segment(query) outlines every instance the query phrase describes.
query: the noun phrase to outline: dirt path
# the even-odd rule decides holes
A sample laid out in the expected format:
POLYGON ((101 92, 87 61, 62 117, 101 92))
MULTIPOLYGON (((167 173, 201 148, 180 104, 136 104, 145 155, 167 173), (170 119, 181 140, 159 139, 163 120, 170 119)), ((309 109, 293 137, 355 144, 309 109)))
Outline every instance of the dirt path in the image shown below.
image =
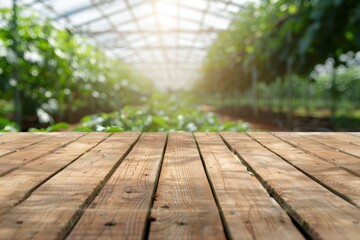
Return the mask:
POLYGON ((277 124, 269 122, 265 123, 267 122, 256 121, 256 120, 251 118, 241 117, 235 114, 224 113, 220 113, 220 111, 214 111, 212 112, 216 112, 220 114, 220 119, 222 122, 229 121, 237 121, 241 120, 250 124, 252 130, 271 131, 285 131, 287 130, 283 127, 277 125, 277 124))
POLYGON ((257 118, 253 117, 252 109, 248 107, 227 108, 225 107, 218 109, 212 106, 207 105, 203 105, 202 108, 205 111, 209 111, 219 113, 222 121, 234 121, 241 120, 247 122, 251 125, 251 130, 276 131, 320 131, 324 132, 331 131, 354 131, 354 129, 339 129, 335 128, 329 117, 318 118, 309 116, 294 116, 293 129, 286 128, 287 118, 285 113, 279 113, 268 111, 260 110, 257 118))

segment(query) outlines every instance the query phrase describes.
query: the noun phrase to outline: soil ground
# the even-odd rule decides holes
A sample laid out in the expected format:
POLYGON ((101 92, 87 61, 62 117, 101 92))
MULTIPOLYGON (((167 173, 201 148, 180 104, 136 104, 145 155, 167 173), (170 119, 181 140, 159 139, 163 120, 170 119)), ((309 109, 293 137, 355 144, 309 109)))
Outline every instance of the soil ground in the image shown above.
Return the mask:
POLYGON ((254 117, 252 109, 249 107, 240 107, 234 108, 228 107, 216 108, 208 105, 204 105, 202 110, 215 112, 221 115, 221 121, 231 121, 242 120, 250 124, 252 130, 273 131, 306 131, 313 132, 320 131, 324 132, 331 131, 359 131, 360 126, 355 128, 336 128, 329 117, 296 116, 294 116, 293 126, 291 129, 287 127, 287 118, 286 113, 279 113, 263 110, 259 110, 258 117, 254 117))

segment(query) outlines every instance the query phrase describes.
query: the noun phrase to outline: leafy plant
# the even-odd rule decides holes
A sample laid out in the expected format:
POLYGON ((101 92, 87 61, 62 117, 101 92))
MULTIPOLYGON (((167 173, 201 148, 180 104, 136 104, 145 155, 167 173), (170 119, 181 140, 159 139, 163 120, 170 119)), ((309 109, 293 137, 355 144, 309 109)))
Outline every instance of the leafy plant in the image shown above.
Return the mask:
POLYGON ((0 132, 15 132, 19 131, 19 128, 16 124, 16 123, 9 120, 5 118, 0 117, 0 132))
POLYGON ((109 57, 99 48, 89 43, 86 38, 75 35, 68 30, 55 27, 51 20, 38 15, 29 9, 17 8, 12 9, 0 8, 0 96, 3 101, 14 101, 14 117, 21 122, 33 122, 36 118, 38 122, 51 123, 62 121, 76 121, 78 116, 98 111, 111 111, 127 104, 140 104, 145 100, 152 88, 147 78, 137 72, 120 60, 109 57))
POLYGON ((195 85, 194 92, 201 93, 204 99, 216 99, 231 98, 237 100, 250 95, 252 104, 256 104, 258 96, 269 101, 268 92, 272 92, 271 98, 281 98, 283 102, 291 102, 289 112, 296 99, 295 95, 301 92, 295 85, 309 85, 309 88, 315 87, 317 96, 324 101, 330 102, 329 107, 335 116, 337 105, 341 98, 346 98, 348 102, 360 101, 358 94, 352 94, 360 91, 358 84, 354 83, 360 79, 355 76, 352 86, 340 81, 345 78, 339 76, 338 68, 348 67, 348 61, 344 61, 344 56, 353 55, 353 61, 360 58, 355 56, 360 49, 360 2, 351 0, 304 1, 268 0, 263 0, 255 3, 247 3, 242 5, 228 29, 220 34, 209 50, 202 68, 202 79, 195 85), (314 78, 314 70, 317 65, 327 63, 330 59, 332 62, 330 86, 326 88, 321 82, 310 83, 314 78), (274 85, 279 85, 275 94, 272 90, 274 85), (300 79, 304 84, 293 83, 300 79), (351 92, 352 98, 348 97, 351 92), (294 101, 289 100, 294 97, 294 101))
POLYGON ((201 110, 200 107, 189 103, 181 102, 175 97, 159 96, 154 96, 148 104, 139 107, 127 105, 118 111, 107 113, 95 114, 86 116, 80 121, 82 122, 81 126, 74 131, 89 131, 90 129, 94 131, 140 131, 144 132, 185 131, 189 132, 202 131, 210 131, 214 132, 221 131, 245 131, 249 129, 249 125, 241 121, 221 123, 218 115, 214 113, 201 110))
POLYGON ((27 131, 32 132, 55 132, 68 129, 71 126, 67 123, 63 122, 59 122, 59 123, 54 124, 46 128, 41 128, 39 129, 35 128, 31 128, 27 131))

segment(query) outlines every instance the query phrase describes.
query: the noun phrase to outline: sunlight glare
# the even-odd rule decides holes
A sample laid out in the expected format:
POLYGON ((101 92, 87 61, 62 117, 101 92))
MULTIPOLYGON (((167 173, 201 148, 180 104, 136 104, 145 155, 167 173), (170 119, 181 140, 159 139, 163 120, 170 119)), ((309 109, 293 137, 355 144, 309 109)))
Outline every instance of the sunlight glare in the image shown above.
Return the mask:
POLYGON ((156 10, 157 14, 162 15, 170 15, 175 17, 177 15, 178 9, 176 3, 177 2, 171 1, 173 2, 165 1, 157 1, 155 2, 156 6, 156 10))

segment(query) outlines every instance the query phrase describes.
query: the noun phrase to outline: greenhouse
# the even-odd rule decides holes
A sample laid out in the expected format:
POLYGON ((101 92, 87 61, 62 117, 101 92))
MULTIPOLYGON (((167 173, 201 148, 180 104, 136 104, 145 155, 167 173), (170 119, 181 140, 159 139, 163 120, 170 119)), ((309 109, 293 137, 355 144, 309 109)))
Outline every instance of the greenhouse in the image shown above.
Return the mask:
POLYGON ((353 0, 112 0, 0 0, 0 239, 253 239, 359 239, 360 229, 360 1, 353 0))

